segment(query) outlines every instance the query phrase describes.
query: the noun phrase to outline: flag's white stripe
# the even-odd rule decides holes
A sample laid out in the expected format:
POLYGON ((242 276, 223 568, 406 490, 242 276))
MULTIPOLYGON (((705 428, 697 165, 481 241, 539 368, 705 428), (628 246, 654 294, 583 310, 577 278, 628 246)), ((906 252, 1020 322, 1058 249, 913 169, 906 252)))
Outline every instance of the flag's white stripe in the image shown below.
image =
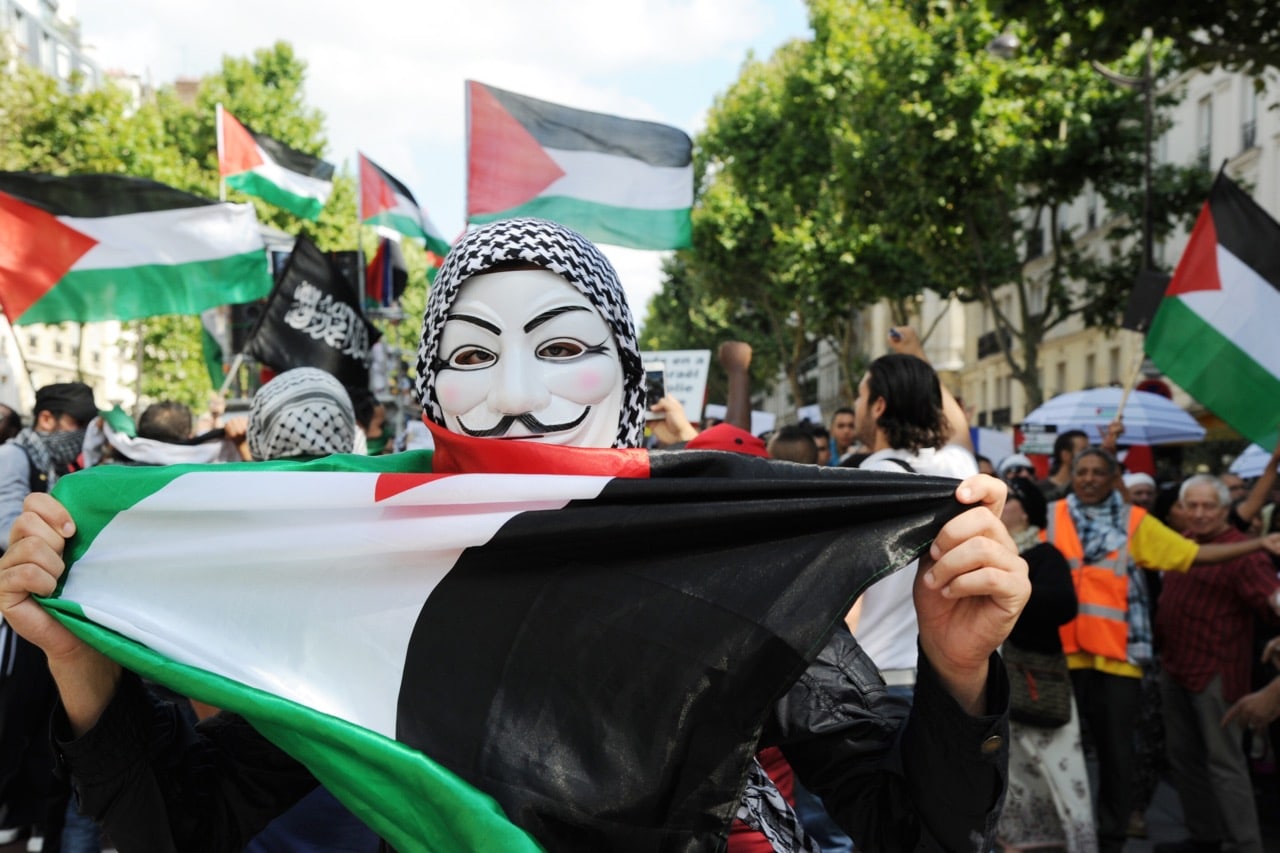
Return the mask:
POLYGON ((597 497, 609 478, 471 475, 442 478, 374 504, 375 475, 264 472, 243 474, 203 473, 183 476, 112 520, 72 569, 62 597, 79 603, 89 617, 170 657, 299 702, 389 736, 394 736, 397 699, 408 642, 422 605, 465 548, 486 543, 502 525, 521 511, 561 509, 569 500, 597 497))
POLYGON ((332 182, 295 172, 279 165, 262 146, 257 146, 259 154, 264 162, 256 167, 252 171, 275 184, 279 187, 295 195, 307 198, 314 198, 326 203, 332 191, 332 182))
POLYGON ((65 224, 100 241, 76 262, 73 268, 78 270, 123 268, 154 264, 173 265, 222 258, 264 248, 265 245, 252 204, 222 204, 102 217, 59 217, 65 224))
POLYGON ((597 152, 571 151, 544 149, 566 174, 540 193, 545 196, 563 196, 620 207, 649 210, 666 210, 690 208, 693 202, 692 166, 678 167, 655 167, 638 160, 597 152))
POLYGON ((1212 327, 1247 353, 1272 375, 1280 377, 1280 346, 1276 342, 1276 322, 1280 315, 1280 293, 1243 261, 1219 244, 1217 248, 1217 261, 1222 291, 1194 291, 1180 296, 1184 303, 1212 327))

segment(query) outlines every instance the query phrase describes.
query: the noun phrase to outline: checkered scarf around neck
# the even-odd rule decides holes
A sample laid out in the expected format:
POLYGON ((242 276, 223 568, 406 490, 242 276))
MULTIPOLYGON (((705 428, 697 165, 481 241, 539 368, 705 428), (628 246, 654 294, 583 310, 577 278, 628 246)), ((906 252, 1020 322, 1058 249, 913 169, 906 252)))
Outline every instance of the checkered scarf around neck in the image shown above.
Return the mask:
POLYGON ((337 453, 351 453, 354 445, 355 417, 350 398, 341 383, 330 374, 317 368, 303 367, 281 373, 259 389, 251 401, 248 429, 249 447, 254 460, 268 460, 299 456, 322 456, 337 453))
POLYGON ((445 418, 435 394, 437 375, 443 363, 439 357, 440 335, 449 310, 465 280, 507 262, 524 262, 558 274, 584 295, 608 324, 618 349, 623 374, 624 392, 615 447, 639 447, 643 431, 643 370, 633 322, 622 286, 613 267, 597 247, 577 232, 555 223, 529 218, 497 221, 469 233, 451 248, 432 285, 423 321, 423 335, 418 358, 416 391, 428 420, 445 427, 445 418))
POLYGON ((45 475, 47 486, 52 487, 58 477, 67 473, 81 451, 86 433, 86 430, 60 431, 42 433, 28 427, 23 429, 12 439, 12 443, 23 448, 35 470, 45 475))
POLYGON ((1124 544, 1128 536, 1128 508, 1118 492, 1113 490, 1103 502, 1087 506, 1074 493, 1067 495, 1068 507, 1083 550, 1086 563, 1095 563, 1124 544))

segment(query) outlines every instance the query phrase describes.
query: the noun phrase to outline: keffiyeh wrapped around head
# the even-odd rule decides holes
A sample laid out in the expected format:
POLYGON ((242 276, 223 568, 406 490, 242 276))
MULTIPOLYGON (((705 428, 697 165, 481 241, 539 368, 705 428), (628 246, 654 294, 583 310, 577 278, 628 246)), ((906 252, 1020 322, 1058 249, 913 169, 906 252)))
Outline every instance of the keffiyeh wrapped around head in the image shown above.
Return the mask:
POLYGON ((303 367, 281 373, 260 388, 253 398, 249 412, 248 443, 254 460, 268 460, 299 456, 322 456, 337 453, 351 453, 354 445, 355 419, 353 408, 346 390, 334 376, 317 368, 303 367))
POLYGON ((552 222, 527 218, 498 221, 468 233, 450 250, 432 286, 423 322, 423 335, 418 360, 416 390, 428 420, 445 427, 445 418, 435 393, 438 347, 447 313, 464 281, 503 264, 524 262, 558 274, 583 294, 609 325, 618 348, 623 374, 624 392, 615 447, 638 447, 643 431, 643 371, 634 325, 624 292, 613 267, 597 247, 577 232, 552 222))

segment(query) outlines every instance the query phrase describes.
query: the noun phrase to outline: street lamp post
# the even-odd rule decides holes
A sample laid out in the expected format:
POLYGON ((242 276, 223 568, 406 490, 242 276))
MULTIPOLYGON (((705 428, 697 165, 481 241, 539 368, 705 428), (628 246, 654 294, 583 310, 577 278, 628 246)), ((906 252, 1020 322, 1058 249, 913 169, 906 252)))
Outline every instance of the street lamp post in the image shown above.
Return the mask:
POLYGON ((1091 64, 1093 68, 1113 83, 1132 90, 1142 92, 1144 97, 1144 189, 1142 234, 1143 246, 1142 265, 1136 286, 1141 287, 1155 272, 1153 237, 1152 183, 1153 167, 1153 153, 1154 81, 1152 61, 1153 30, 1148 27, 1142 32, 1145 45, 1144 68, 1142 77, 1134 77, 1116 72, 1095 60, 1091 64))

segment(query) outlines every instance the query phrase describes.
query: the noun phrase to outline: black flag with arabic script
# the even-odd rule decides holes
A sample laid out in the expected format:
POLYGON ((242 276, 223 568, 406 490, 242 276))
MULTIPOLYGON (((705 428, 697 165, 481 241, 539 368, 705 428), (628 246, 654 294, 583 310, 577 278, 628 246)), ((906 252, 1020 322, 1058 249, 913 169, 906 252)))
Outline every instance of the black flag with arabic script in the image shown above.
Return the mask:
POLYGON ((323 252, 304 236, 299 236, 245 348, 246 354, 279 371, 308 366, 325 370, 347 385, 367 385, 371 346, 381 334, 364 316, 354 287, 323 252))

